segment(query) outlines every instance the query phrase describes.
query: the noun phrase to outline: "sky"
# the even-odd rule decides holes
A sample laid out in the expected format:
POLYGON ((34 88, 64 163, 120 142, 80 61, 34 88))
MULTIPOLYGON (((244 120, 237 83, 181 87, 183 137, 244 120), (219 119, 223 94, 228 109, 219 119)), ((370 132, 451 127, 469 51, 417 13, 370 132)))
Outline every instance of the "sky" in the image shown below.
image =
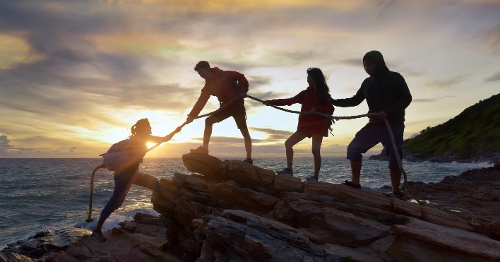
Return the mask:
MULTIPOLYGON (((398 72, 405 78, 414 99, 406 111, 405 139, 413 137, 423 129, 441 124, 461 113, 465 108, 500 92, 500 0, 283 0, 209 1, 187 0, 88 1, 78 0, 18 0, 0 2, 0 158, 93 158, 106 151, 110 145, 130 135, 130 128, 138 119, 146 117, 150 120, 154 135, 165 136, 183 123, 199 95, 205 81, 192 69, 199 60, 209 61, 211 66, 243 73, 250 83, 249 95, 262 99, 289 98, 307 88, 306 68, 318 67, 325 73, 332 98, 345 98, 353 96, 367 76, 362 65, 362 56, 372 49, 382 53, 390 70, 398 72)), ((246 97, 247 119, 253 143, 253 158, 285 157, 284 141, 296 130, 298 114, 282 112, 246 97)), ((169 141, 149 152, 146 156, 176 158, 201 145, 204 123, 203 117, 187 125, 169 141)), ((243 139, 233 120, 229 119, 214 125, 209 152, 216 157, 245 158, 243 139)), ((333 134, 323 140, 322 157, 344 157, 348 143, 368 119, 360 118, 352 120, 339 120, 333 126, 333 134)), ((334 116, 353 116, 367 113, 367 105, 364 101, 359 106, 347 108, 336 107, 334 116)), ((311 139, 306 139, 294 147, 295 156, 311 157, 311 139)), ((217 98, 211 97, 201 114, 208 113, 218 108, 217 98)), ((284 107, 290 110, 300 110, 300 104, 284 107)), ((380 145, 366 154, 379 154, 380 145)))

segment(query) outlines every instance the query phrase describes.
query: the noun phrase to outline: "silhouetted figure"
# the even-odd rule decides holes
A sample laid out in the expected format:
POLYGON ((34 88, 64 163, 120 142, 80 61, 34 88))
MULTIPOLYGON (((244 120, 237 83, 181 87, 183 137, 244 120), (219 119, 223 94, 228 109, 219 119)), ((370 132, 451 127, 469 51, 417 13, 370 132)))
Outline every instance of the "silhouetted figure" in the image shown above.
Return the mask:
POLYGON ((169 141, 180 128, 178 128, 171 134, 164 137, 151 136, 151 127, 147 118, 137 120, 136 124, 131 127, 130 145, 126 151, 126 153, 130 160, 114 172, 114 180, 115 184, 113 194, 101 212, 95 231, 94 229, 91 236, 95 241, 103 242, 107 240, 102 233, 102 227, 105 221, 111 214, 113 212, 121 206, 132 184, 146 187, 155 192, 160 192, 164 190, 156 177, 139 172, 139 166, 148 149, 147 142, 161 143, 169 141))
POLYGON ((201 61, 196 64, 194 69, 201 77, 205 79, 205 84, 197 101, 188 115, 186 122, 192 122, 198 115, 204 107, 211 95, 216 96, 223 108, 206 118, 203 140, 203 145, 195 149, 192 149, 191 152, 199 154, 208 154, 208 147, 212 132, 212 127, 214 123, 218 123, 230 117, 233 117, 239 130, 243 136, 246 153, 246 163, 254 164, 251 156, 252 150, 252 144, 246 121, 246 110, 244 106, 244 97, 248 91, 249 83, 243 74, 235 71, 224 71, 216 67, 211 68, 207 61, 201 61), (224 103, 232 102, 225 106, 224 103))
POLYGON ((366 99, 369 109, 368 113, 376 113, 377 117, 370 117, 369 121, 361 130, 356 133, 355 137, 348 146, 347 151, 347 159, 349 159, 352 172, 352 181, 344 181, 346 185, 356 188, 360 188, 360 175, 362 164, 362 154, 379 143, 382 143, 389 161, 389 166, 392 189, 392 193, 395 197, 402 198, 407 198, 399 189, 401 176, 401 171, 397 162, 396 156, 392 146, 389 132, 385 124, 384 119, 388 120, 395 138, 397 150, 400 157, 402 160, 402 147, 404 128, 405 114, 405 110, 413 100, 404 78, 399 73, 390 71, 387 67, 382 55, 379 51, 369 51, 363 58, 364 69, 370 76, 363 81, 360 88, 353 97, 344 99, 333 99, 331 104, 341 107, 351 107, 356 106, 366 99))
MULTIPOLYGON (((300 114, 298 122, 297 131, 293 134, 285 141, 285 145, 287 162, 287 167, 277 172, 280 175, 293 175, 293 146, 307 137, 312 138, 312 152, 314 160, 314 175, 305 178, 310 181, 318 181, 318 178, 321 166, 321 156, 320 151, 323 138, 328 136, 328 131, 331 124, 330 119, 314 114, 300 114)), ((329 89, 322 71, 318 68, 309 68, 307 71, 307 81, 309 85, 306 90, 302 91, 294 97, 286 99, 267 100, 263 103, 278 106, 291 105, 297 103, 302 103, 301 112, 320 112, 329 115, 333 114, 334 108, 330 102, 331 98, 329 93, 329 89)))

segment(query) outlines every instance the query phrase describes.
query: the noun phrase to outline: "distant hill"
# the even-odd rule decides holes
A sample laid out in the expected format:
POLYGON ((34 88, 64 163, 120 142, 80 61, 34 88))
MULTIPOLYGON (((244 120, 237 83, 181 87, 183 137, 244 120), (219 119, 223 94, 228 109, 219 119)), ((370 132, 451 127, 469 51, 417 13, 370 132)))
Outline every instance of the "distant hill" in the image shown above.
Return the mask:
POLYGON ((428 127, 420 132, 418 136, 408 139, 403 142, 404 153, 408 159, 430 160, 437 161, 451 161, 498 160, 500 157, 500 93, 487 99, 480 101, 474 105, 467 108, 461 113, 455 117, 444 123, 434 127, 428 127))

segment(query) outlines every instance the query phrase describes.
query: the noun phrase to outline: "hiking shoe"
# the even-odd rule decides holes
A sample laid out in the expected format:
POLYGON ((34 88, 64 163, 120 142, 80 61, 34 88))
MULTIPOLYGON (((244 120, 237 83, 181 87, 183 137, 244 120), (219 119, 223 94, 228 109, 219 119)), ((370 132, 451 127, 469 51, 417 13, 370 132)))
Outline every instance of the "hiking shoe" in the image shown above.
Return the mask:
POLYGON ((107 239, 103 236, 102 232, 99 232, 94 230, 91 235, 91 238, 96 241, 99 242, 105 242, 107 239))
POLYGON ((277 171, 275 172, 279 175, 289 175, 293 176, 293 171, 291 169, 285 168, 279 171, 277 171))
POLYGON ((199 147, 195 149, 191 149, 191 151, 190 149, 191 153, 198 154, 206 154, 204 155, 208 154, 208 149, 202 146, 199 147))
POLYGON ((343 184, 344 185, 350 186, 350 187, 358 189, 361 189, 361 186, 359 184, 355 184, 350 181, 346 180, 343 184))
POLYGON ((250 164, 253 165, 253 160, 250 158, 246 158, 246 159, 242 161, 250 164))
POLYGON ((409 199, 409 197, 402 192, 398 190, 399 191, 394 192, 391 194, 392 196, 401 200, 404 200, 405 201, 409 199))
POLYGON ((318 181, 318 178, 314 176, 309 176, 304 179, 307 181, 318 181))

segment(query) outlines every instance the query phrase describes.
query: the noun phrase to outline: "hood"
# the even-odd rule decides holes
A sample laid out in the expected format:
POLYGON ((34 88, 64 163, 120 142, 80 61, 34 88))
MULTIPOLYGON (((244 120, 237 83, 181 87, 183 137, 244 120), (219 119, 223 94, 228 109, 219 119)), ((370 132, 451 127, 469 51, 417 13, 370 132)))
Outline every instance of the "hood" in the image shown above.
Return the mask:
POLYGON ((370 58, 374 60, 378 71, 376 72, 381 73, 385 72, 389 71, 389 70, 385 63, 383 56, 379 51, 374 50, 366 53, 363 58, 363 61, 370 58))

